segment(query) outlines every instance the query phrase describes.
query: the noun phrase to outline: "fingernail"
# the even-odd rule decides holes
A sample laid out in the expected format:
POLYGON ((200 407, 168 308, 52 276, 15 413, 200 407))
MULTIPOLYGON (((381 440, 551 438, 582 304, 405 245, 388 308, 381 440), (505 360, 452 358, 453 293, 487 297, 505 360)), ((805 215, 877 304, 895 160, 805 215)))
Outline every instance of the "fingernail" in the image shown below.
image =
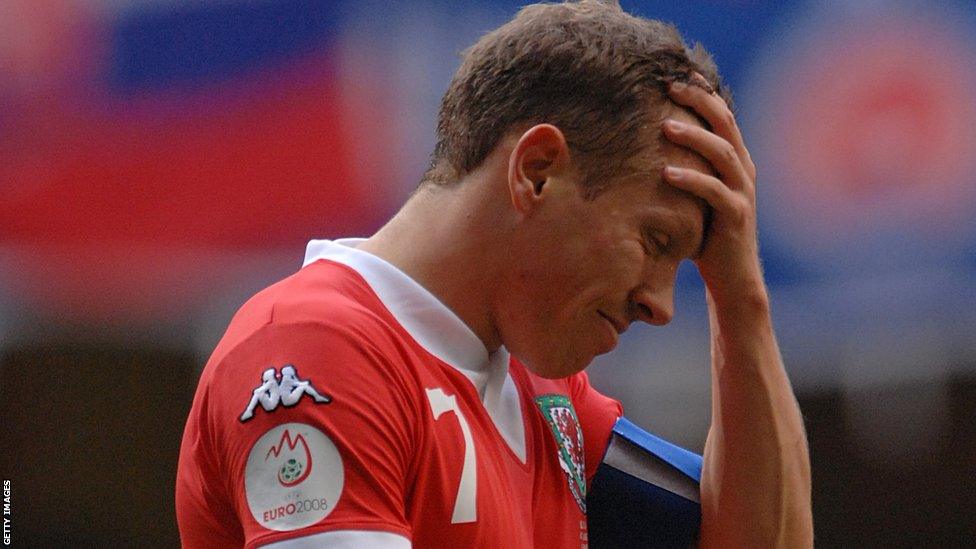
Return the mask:
POLYGON ((665 120, 665 124, 669 130, 677 132, 684 128, 684 124, 676 120, 670 119, 665 120))
POLYGON ((670 90, 679 92, 684 90, 687 86, 688 85, 683 82, 677 81, 675 81, 670 84, 670 90))
POLYGON ((667 178, 674 180, 680 180, 682 176, 682 170, 671 166, 666 166, 664 171, 667 178))

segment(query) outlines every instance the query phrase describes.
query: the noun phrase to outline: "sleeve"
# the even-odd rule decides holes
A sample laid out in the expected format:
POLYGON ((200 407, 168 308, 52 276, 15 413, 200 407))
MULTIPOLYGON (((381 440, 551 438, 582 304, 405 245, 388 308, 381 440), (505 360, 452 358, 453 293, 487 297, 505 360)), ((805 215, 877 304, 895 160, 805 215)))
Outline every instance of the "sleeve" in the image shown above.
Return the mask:
POLYGON ((574 407, 577 413, 584 439, 585 467, 588 486, 591 481, 601 462, 606 451, 613 427, 618 418, 622 416, 622 406, 618 401, 604 395, 592 387, 585 372, 581 372, 569 377, 569 388, 574 407))
POLYGON ((217 443, 230 493, 244 531, 245 547, 255 547, 291 539, 345 531, 385 532, 408 544, 411 533, 405 510, 405 499, 413 475, 417 424, 420 412, 409 369, 398 357, 395 341, 382 328, 346 323, 339 325, 310 323, 268 324, 237 345, 216 367, 212 383, 222 386, 214 418, 217 443))

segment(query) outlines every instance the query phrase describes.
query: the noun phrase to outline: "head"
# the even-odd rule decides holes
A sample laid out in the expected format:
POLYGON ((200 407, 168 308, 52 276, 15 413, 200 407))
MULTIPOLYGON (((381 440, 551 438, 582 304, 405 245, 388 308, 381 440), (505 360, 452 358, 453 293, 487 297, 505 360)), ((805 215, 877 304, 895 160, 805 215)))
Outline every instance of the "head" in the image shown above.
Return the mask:
POLYGON ((562 377, 584 369, 596 355, 615 348, 619 334, 636 319, 661 326, 673 316, 673 287, 678 264, 701 248, 708 216, 703 202, 661 182, 660 171, 666 163, 707 171, 711 168, 697 155, 667 143, 659 126, 669 116, 700 124, 697 116, 669 101, 665 91, 673 80, 701 85, 694 73, 704 75, 708 85, 725 95, 711 59, 701 47, 687 48, 674 26, 627 15, 617 6, 586 0, 575 3, 526 6, 511 22, 485 36, 468 51, 444 98, 439 117, 437 146, 422 186, 448 187, 463 184, 467 176, 490 162, 504 163, 505 183, 515 218, 504 260, 510 262, 491 307, 494 324, 504 344, 532 370, 543 377, 562 377))
POLYGON ((693 73, 698 72, 731 105, 731 96, 721 83, 709 54, 699 45, 687 47, 674 25, 629 15, 613 2, 584 1, 559 4, 536 4, 525 7, 511 21, 483 37, 464 53, 462 62, 442 100, 437 127, 437 141, 430 166, 420 185, 453 186, 479 166, 507 135, 520 134, 536 124, 547 123, 558 127, 565 137, 586 195, 594 196, 619 175, 626 175, 635 156, 658 144, 655 134, 645 129, 656 125, 673 106, 667 98, 666 87, 674 81, 697 83, 693 73))

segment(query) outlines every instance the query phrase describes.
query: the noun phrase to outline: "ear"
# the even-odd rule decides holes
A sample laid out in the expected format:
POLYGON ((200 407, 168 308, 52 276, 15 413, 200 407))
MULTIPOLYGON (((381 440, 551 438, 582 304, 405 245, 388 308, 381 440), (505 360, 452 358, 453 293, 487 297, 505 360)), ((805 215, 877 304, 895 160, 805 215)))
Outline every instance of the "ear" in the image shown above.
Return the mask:
POLYGON ((539 124, 530 128, 522 134, 512 151, 508 166, 508 184, 513 206, 516 210, 525 214, 531 213, 542 199, 549 183, 554 176, 565 175, 570 163, 568 147, 565 137, 558 128, 550 124, 539 124))

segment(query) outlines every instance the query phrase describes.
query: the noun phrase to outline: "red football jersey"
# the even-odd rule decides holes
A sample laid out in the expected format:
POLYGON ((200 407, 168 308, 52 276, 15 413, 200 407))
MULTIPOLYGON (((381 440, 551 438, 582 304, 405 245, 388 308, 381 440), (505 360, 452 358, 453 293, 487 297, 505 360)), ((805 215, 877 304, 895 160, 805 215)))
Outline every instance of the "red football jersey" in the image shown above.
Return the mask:
POLYGON ((184 547, 254 547, 305 536, 357 544, 394 540, 389 546, 512 547, 586 547, 585 503, 587 483, 602 458, 621 405, 592 389, 583 373, 559 381, 537 378, 502 348, 490 355, 476 335, 431 294, 387 262, 342 242, 312 241, 302 270, 256 295, 237 313, 202 374, 184 434, 176 486, 177 514, 184 547))

